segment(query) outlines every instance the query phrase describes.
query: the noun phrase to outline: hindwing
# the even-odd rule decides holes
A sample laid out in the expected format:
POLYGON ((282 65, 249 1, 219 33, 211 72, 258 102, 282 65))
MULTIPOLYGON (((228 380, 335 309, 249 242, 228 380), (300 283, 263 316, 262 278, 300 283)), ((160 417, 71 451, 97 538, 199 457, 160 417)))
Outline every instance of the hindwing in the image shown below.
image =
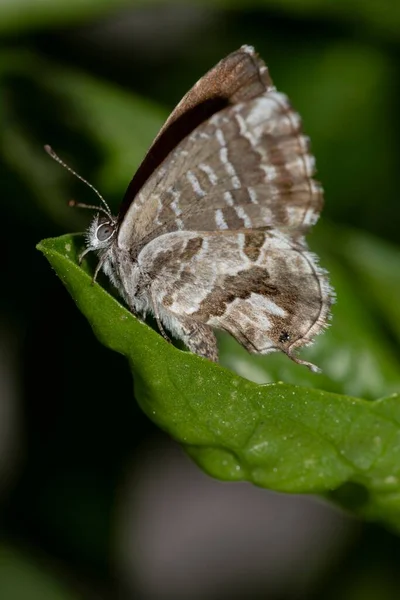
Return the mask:
POLYGON ((138 256, 139 267, 149 275, 151 282, 151 296, 157 299, 160 309, 179 317, 189 317, 194 320, 229 332, 251 352, 267 353, 278 349, 290 355, 295 348, 308 344, 326 324, 332 293, 324 271, 317 264, 315 256, 307 250, 301 239, 297 241, 279 231, 261 231, 244 230, 220 232, 178 232, 166 234, 149 243, 138 256))

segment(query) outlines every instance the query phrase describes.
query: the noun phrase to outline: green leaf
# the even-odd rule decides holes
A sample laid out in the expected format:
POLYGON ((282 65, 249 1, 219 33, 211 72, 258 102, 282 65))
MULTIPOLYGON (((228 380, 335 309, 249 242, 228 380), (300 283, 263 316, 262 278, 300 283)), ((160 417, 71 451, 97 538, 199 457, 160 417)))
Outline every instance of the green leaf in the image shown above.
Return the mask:
POLYGON ((280 383, 261 386, 250 382, 211 362, 175 348, 144 323, 140 322, 98 284, 91 285, 90 270, 86 264, 82 270, 75 261, 83 242, 81 236, 63 236, 42 241, 38 246, 54 268, 79 308, 85 315, 100 342, 127 357, 134 377, 136 397, 145 413, 156 423, 182 444, 195 461, 209 474, 220 479, 233 481, 246 480, 260 486, 279 491, 297 493, 328 493, 335 491, 335 499, 342 504, 356 506, 357 512, 371 519, 380 519, 400 530, 400 398, 396 395, 374 402, 343 396, 324 391, 280 383), (351 489, 352 501, 348 497, 348 483, 357 484, 351 489))
POLYGON ((380 308, 389 328, 400 342, 400 303, 392 300, 400 298, 400 249, 384 241, 363 232, 351 231, 342 237, 338 249, 343 257, 351 266, 356 273, 365 289, 369 299, 373 299, 374 303, 380 308))
POLYGON ((10 33, 16 31, 23 31, 46 27, 53 27, 58 24, 62 24, 78 22, 92 18, 98 18, 102 15, 112 12, 116 12, 119 8, 131 5, 131 0, 115 0, 111 3, 110 0, 70 0, 66 2, 62 0, 42 0, 39 2, 36 0, 2 0, 0 7, 0 33, 10 33))
MULTIPOLYGON (((388 0, 382 0, 378 3, 374 0, 365 0, 361 3, 357 0, 336 1, 316 0, 241 0, 213 0, 202 4, 221 8, 238 9, 245 7, 249 9, 259 7, 305 18, 327 18, 331 20, 341 20, 352 23, 357 22, 359 28, 362 27, 397 38, 399 34, 400 22, 400 11, 398 3, 388 0)), ((133 5, 139 8, 152 4, 155 18, 157 18, 157 9, 161 3, 160 0, 137 0, 133 2, 129 0, 71 0, 67 2, 59 0, 2 0, 0 7, 0 32, 28 31, 40 28, 79 22, 99 17, 133 5)))
POLYGON ((258 7, 288 15, 290 15, 299 22, 301 18, 306 19, 323 19, 333 21, 342 21, 357 26, 359 30, 368 30, 398 39, 400 30, 400 4, 391 0, 383 0, 379 3, 374 0, 341 0, 251 0, 217 0, 212 0, 212 6, 224 6, 230 9, 246 7, 258 7))
MULTIPOLYGON (((0 52, 0 88, 11 100, 7 103, 5 117, 7 124, 3 129, 0 139, 0 149, 4 165, 8 167, 8 171, 18 178, 33 195, 26 202, 30 211, 33 203, 64 228, 67 222, 72 230, 81 223, 79 211, 71 211, 66 204, 70 197, 67 190, 74 182, 68 173, 50 160, 43 150, 43 143, 49 143, 72 166, 88 179, 106 195, 122 198, 129 182, 166 117, 164 111, 156 105, 105 81, 99 80, 80 71, 64 68, 28 52, 15 51, 11 52, 0 52), (39 116, 31 110, 32 106, 20 105, 22 95, 20 88, 13 89, 14 79, 24 86, 25 96, 34 97, 33 107, 44 105, 44 112, 39 116), (86 158, 85 153, 101 157, 92 176, 83 170, 82 159, 86 158), (71 134, 75 144, 68 148, 68 141, 71 134), (41 131, 31 127, 38 122, 41 131), (76 146, 76 139, 81 141, 80 145, 76 146)), ((80 185, 79 192, 81 202, 88 194, 89 202, 94 198, 80 185)))
POLYGON ((43 556, 39 560, 24 554, 16 550, 10 546, 0 545, 0 597, 9 600, 72 600, 79 597, 70 591, 60 578, 59 574, 52 574, 43 566, 43 556))
POLYGON ((317 52, 314 44, 307 45, 296 57, 296 70, 286 62, 271 70, 278 86, 288 94, 296 108, 301 114, 305 130, 312 140, 312 148, 317 159, 318 177, 323 183, 326 193, 324 215, 344 223, 351 223, 361 228, 380 230, 384 236, 391 230, 393 209, 390 202, 383 202, 377 212, 376 198, 390 198, 396 188, 398 175, 396 138, 391 129, 393 96, 391 84, 395 75, 390 59, 380 48, 341 39, 329 41, 319 40, 320 45, 317 52), (307 86, 300 77, 307 72, 307 86), (377 140, 374 144, 370 144, 371 139, 377 140))
POLYGON ((56 69, 52 72, 51 83, 52 87, 65 98, 84 119, 86 130, 101 148, 104 155, 104 162, 100 175, 99 185, 109 193, 119 189, 125 190, 136 169, 143 159, 153 140, 167 116, 164 110, 149 100, 145 100, 131 92, 127 93, 123 89, 77 71, 56 69))

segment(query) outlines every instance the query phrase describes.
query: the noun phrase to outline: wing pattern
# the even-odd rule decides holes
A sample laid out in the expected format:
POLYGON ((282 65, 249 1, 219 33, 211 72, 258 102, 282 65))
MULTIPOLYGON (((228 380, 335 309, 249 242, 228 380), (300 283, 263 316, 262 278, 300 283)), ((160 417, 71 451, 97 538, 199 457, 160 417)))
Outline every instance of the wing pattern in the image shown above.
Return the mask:
POLYGON ((308 251, 304 235, 317 220, 323 204, 323 188, 314 180, 315 162, 309 148, 309 141, 302 131, 301 120, 284 94, 276 91, 265 65, 252 48, 246 46, 228 56, 201 79, 183 98, 164 125, 128 188, 117 224, 117 235, 113 247, 113 258, 121 291, 133 310, 154 313, 161 329, 164 325, 194 352, 216 361, 218 353, 213 328, 226 330, 251 352, 264 353, 279 350, 313 370, 318 368, 293 356, 294 349, 307 344, 327 325, 333 294, 325 271, 318 266, 317 258, 308 251))

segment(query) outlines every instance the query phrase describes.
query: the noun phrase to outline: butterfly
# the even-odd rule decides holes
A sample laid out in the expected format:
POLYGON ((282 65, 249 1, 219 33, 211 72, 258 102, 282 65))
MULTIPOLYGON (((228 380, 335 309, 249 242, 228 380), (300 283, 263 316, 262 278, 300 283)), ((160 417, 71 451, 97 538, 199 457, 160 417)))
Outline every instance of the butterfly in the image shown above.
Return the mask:
MULTIPOLYGON (((222 60, 196 83, 175 108, 161 129, 129 185, 117 217, 113 216, 102 196, 102 206, 93 207, 97 212, 86 233, 87 247, 82 256, 91 251, 98 252, 99 262, 94 277, 102 268, 133 313, 140 316, 153 315, 162 334, 166 337, 165 329, 182 341, 190 351, 214 361, 219 359, 214 329, 226 331, 250 352, 262 354, 280 350, 294 361, 316 371, 318 367, 297 357, 295 350, 309 344, 327 325, 334 296, 326 271, 319 267, 317 258, 307 247, 305 235, 318 219, 323 203, 323 189, 314 179, 315 161, 309 149, 309 139, 303 135, 300 118, 285 95, 276 90, 266 66, 251 46, 243 46, 222 60)), ((47 146, 48 154, 66 166, 47 146)))

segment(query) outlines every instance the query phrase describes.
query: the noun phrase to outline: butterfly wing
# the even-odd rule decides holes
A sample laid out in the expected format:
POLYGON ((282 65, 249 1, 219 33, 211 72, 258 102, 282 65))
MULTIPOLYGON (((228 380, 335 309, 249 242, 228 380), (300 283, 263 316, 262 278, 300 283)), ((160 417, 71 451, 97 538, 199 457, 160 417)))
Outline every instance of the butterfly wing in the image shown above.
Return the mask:
MULTIPOLYGON (((142 246, 153 238, 169 231, 180 230, 208 230, 273 227, 305 230, 316 221, 322 206, 322 189, 312 178, 314 171, 314 159, 309 152, 308 139, 302 134, 300 118, 292 109, 286 96, 275 91, 264 64, 253 54, 240 50, 232 56, 245 56, 251 60, 239 62, 241 66, 239 91, 230 98, 230 104, 209 116, 179 142, 149 178, 137 195, 120 225, 118 241, 122 247, 142 246), (247 75, 250 93, 245 94, 247 75)), ((190 99, 197 88, 204 89, 203 80, 207 80, 209 73, 187 94, 190 99)), ((232 54, 214 68, 220 72, 225 62, 231 59, 232 54)), ((173 113, 172 128, 181 118, 173 113)), ((166 135, 169 127, 167 122, 159 139, 166 135)))
POLYGON ((249 351, 265 354, 275 350, 281 350, 292 357, 293 349, 310 343, 316 334, 325 326, 332 300, 332 293, 324 272, 318 267, 315 256, 308 251, 303 244, 278 231, 243 231, 218 232, 175 232, 161 236, 144 247, 138 258, 139 268, 148 274, 151 281, 151 295, 164 321, 168 324, 168 314, 177 319, 189 319, 229 332, 249 351))
POLYGON ((273 89, 273 84, 266 66, 251 46, 242 46, 239 50, 232 53, 222 60, 200 79, 182 99, 172 112, 157 135, 151 147, 129 185, 121 206, 119 217, 121 221, 141 188, 167 156, 177 145, 199 125, 215 113, 229 105, 248 100, 259 96, 267 90, 273 89))

